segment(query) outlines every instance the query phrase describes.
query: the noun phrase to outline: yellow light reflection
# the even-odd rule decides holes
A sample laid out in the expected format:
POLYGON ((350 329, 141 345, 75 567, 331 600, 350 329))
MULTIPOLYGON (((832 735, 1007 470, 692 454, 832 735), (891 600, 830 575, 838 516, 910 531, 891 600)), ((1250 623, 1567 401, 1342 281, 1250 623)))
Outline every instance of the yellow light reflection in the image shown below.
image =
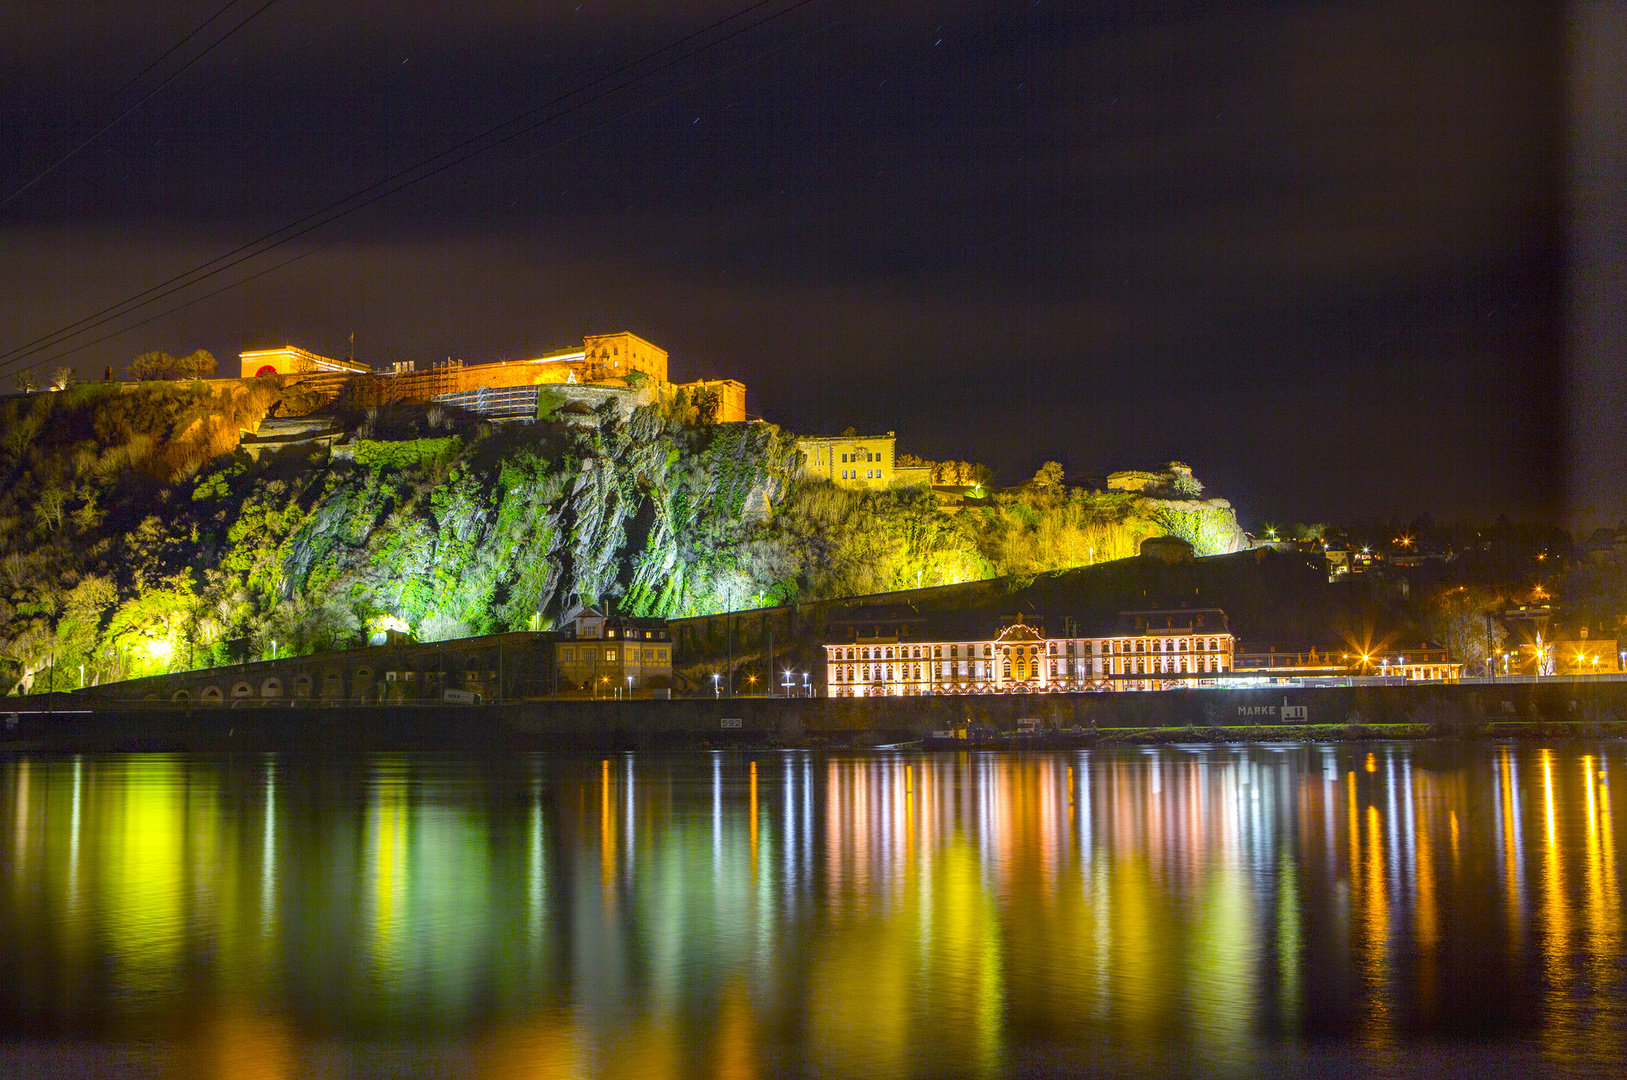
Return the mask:
POLYGON ((1384 855, 1380 815, 1376 806, 1367 806, 1366 875, 1362 896, 1366 934, 1364 944, 1368 1002, 1365 1026, 1366 1040, 1373 1045, 1389 1045, 1393 1035, 1388 986, 1388 951, 1389 917, 1384 877, 1384 855))
POLYGON ((601 763, 600 847, 601 875, 601 885, 603 901, 608 907, 614 900, 613 886, 616 874, 616 837, 609 760, 604 758, 601 763))
POLYGON ((408 853, 407 786, 404 761, 389 760, 380 763, 374 791, 371 829, 372 837, 373 887, 372 891, 373 923, 371 944, 376 963, 386 971, 398 970, 401 962, 402 910, 407 888, 408 853))
POLYGON ((1550 1053, 1564 1059, 1576 1054, 1578 1033, 1575 1012, 1570 1003, 1574 976, 1570 962, 1570 922, 1559 846, 1556 841, 1556 828, 1551 751, 1544 749, 1542 755, 1545 801, 1547 809, 1546 829, 1548 841, 1543 850, 1542 869, 1542 900, 1539 912, 1542 957, 1546 988, 1543 1039, 1550 1053))
POLYGON ((120 803, 114 809, 118 824, 111 843, 101 849, 111 862, 104 874, 106 918, 112 948, 132 992, 145 995, 160 992, 176 978, 184 931, 186 814, 184 801, 185 781, 182 765, 168 757, 139 757, 130 760, 120 780, 120 803))

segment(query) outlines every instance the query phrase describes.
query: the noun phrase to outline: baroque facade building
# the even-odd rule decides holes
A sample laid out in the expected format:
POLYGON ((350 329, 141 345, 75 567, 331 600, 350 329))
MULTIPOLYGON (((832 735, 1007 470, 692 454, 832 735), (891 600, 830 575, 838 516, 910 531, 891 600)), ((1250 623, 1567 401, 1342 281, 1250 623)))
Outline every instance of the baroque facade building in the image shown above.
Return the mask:
POLYGON ((1232 670, 1235 640, 1220 609, 1123 611, 1111 629, 1095 635, 1047 636, 1043 627, 1023 620, 1020 614, 985 640, 902 641, 898 636, 864 637, 826 645, 826 684, 830 697, 858 697, 1150 690, 1213 685, 1216 677, 1232 670))

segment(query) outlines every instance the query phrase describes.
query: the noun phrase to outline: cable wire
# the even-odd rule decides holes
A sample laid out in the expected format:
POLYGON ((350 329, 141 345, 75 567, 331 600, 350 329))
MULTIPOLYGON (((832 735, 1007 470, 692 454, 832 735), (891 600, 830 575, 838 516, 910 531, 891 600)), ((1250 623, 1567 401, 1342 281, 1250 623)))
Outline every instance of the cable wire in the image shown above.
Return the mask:
MULTIPOLYGON (((233 27, 172 73, 139 100, 69 150, 0 201, 0 208, 7 206, 143 105, 204 57, 279 1, 269 1, 233 27)), ((70 132, 111 103, 137 82, 240 1, 229 0, 229 2, 121 87, 112 95, 69 127, 70 132)), ((61 141, 60 136, 51 146, 61 141)))
POLYGON ((816 1, 799 0, 670 60, 566 105, 571 99, 619 78, 657 58, 778 1, 758 0, 750 5, 570 91, 557 96, 337 200, 115 304, 0 355, 0 370, 8 369, 23 360, 187 288, 341 218, 560 119, 580 109, 644 81, 816 1), (497 134, 557 105, 555 112, 504 135, 497 134))
MULTIPOLYGON (((854 12, 789 41, 764 50, 742 61, 719 70, 675 90, 628 109, 587 128, 541 148, 514 164, 521 164, 618 123, 632 115, 689 92, 698 87, 816 35, 858 16, 854 12)), ((341 235, 271 266, 256 271, 201 295, 182 301, 146 318, 52 355, 22 369, 32 370, 157 321, 169 315, 230 291, 258 278, 268 275, 336 245, 347 237, 341 235)), ((467 187, 471 181, 438 198, 444 198, 467 187)), ((272 249, 268 248, 246 258, 252 258, 272 249)))

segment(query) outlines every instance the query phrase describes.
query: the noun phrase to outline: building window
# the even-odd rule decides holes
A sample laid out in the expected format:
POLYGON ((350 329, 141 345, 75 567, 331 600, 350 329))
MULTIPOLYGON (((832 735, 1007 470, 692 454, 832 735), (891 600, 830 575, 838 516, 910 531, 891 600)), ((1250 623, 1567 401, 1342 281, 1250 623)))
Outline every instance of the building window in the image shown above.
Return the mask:
POLYGON ((1005 679, 1011 679, 1011 669, 1010 660, 1003 661, 1003 671, 1005 679))
POLYGON ((563 662, 570 663, 574 663, 574 648, 566 647, 562 649, 561 658, 563 662))

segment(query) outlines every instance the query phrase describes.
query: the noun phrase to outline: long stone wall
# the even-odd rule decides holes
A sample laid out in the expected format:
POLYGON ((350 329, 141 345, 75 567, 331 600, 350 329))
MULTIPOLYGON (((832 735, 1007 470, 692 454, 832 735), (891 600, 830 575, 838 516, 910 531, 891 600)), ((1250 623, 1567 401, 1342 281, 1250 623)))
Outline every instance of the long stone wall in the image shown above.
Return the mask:
POLYGON ((1012 731, 1029 719, 1042 731, 1074 730, 1079 738, 1159 728, 1201 739, 1208 728, 1281 728, 1284 739, 1305 737, 1304 725, 1372 730, 1374 725, 1406 724, 1437 735, 1468 735, 1555 723, 1573 734, 1597 734, 1627 725, 1627 683, 1579 683, 1557 680, 1540 684, 1159 692, 1155 693, 892 699, 696 699, 669 701, 533 701, 485 706, 422 704, 305 707, 287 701, 211 709, 138 702, 96 705, 68 694, 13 700, 0 708, 0 718, 15 709, 2 734, 9 743, 51 751, 127 750, 468 749, 559 749, 599 751, 652 748, 876 745, 919 740, 934 731, 970 724, 974 732, 1012 731))

